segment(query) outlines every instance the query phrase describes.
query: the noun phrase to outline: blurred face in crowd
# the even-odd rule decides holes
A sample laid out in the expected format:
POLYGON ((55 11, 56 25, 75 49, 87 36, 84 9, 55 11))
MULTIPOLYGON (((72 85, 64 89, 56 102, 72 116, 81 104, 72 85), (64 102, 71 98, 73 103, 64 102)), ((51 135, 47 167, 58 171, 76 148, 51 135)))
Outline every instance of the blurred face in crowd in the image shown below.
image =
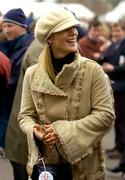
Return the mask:
POLYGON ((101 25, 95 27, 93 26, 90 28, 88 33, 90 38, 93 40, 98 41, 101 35, 101 25))
POLYGON ((15 39, 26 32, 25 28, 22 27, 13 23, 8 22, 4 22, 3 25, 3 32, 8 40, 14 40, 15 39))
POLYGON ((124 31, 120 25, 116 25, 118 26, 113 26, 112 29, 111 33, 112 39, 112 41, 116 42, 117 41, 123 39, 125 36, 125 29, 124 31))
POLYGON ((51 45, 53 53, 55 57, 56 58, 60 58, 64 57, 68 54, 72 52, 76 52, 77 50, 77 39, 78 33, 75 27, 70 27, 72 28, 69 28, 65 30, 51 35, 49 39, 48 38, 48 43, 51 45))

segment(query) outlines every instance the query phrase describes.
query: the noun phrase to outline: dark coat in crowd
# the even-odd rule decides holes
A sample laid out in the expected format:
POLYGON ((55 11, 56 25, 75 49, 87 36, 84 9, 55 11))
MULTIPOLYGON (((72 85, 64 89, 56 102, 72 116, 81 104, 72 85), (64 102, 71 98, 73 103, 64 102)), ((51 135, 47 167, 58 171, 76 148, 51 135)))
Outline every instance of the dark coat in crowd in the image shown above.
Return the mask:
POLYGON ((3 128, 1 124, 0 126, 1 127, 0 130, 1 134, 0 135, 0 146, 2 146, 3 148, 5 141, 2 137, 6 137, 5 136, 7 125, 9 118, 12 106, 15 93, 17 85, 17 84, 19 77, 21 64, 24 54, 26 51, 28 47, 32 41, 34 37, 32 33, 28 34, 25 34, 20 36, 14 40, 7 41, 5 42, 1 42, 0 45, 0 50, 6 54, 9 58, 11 62, 11 68, 10 77, 6 86, 6 88, 4 94, 3 101, 4 105, 2 107, 2 116, 0 117, 1 121, 5 121, 4 122, 3 128))
POLYGON ((125 92, 125 39, 122 40, 115 43, 112 43, 112 44, 109 48, 107 52, 102 59, 102 60, 101 64, 102 63, 106 62, 111 64, 115 67, 113 71, 108 73, 109 78, 113 81, 112 85, 113 91, 120 92, 120 93, 125 92))
POLYGON ((10 74, 10 67, 11 69, 10 61, 6 55, 0 51, 0 117, 2 113, 3 99, 4 94, 7 82, 9 78, 10 74))
POLYGON ((5 102, 8 104, 4 105, 8 108, 6 109, 5 107, 6 114, 9 118, 9 116, 11 109, 15 92, 16 90, 18 80, 20 72, 20 68, 21 64, 24 54, 27 49, 27 48, 32 41, 33 39, 33 34, 26 34, 19 37, 14 40, 10 41, 7 41, 3 43, 4 46, 2 47, 5 47, 4 50, 7 56, 10 58, 11 62, 11 69, 10 78, 7 85, 6 91, 5 102))

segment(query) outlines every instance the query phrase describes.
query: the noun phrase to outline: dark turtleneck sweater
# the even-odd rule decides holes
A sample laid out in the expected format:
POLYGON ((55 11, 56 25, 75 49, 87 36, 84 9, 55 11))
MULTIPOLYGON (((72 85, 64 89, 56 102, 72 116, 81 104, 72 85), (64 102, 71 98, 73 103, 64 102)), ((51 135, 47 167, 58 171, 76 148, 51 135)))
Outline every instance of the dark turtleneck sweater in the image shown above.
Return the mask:
POLYGON ((73 62, 75 57, 75 53, 74 52, 70 53, 64 57, 62 58, 55 58, 51 49, 50 47, 51 56, 52 62, 52 63, 54 70, 56 76, 61 70, 64 64, 69 64, 73 62))

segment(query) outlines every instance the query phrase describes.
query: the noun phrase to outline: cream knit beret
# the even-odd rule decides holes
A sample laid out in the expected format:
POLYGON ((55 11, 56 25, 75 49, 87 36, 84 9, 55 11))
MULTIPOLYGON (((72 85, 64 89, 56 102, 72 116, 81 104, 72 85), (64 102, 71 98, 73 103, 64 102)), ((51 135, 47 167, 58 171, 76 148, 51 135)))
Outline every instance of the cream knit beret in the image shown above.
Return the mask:
POLYGON ((77 25, 81 23, 76 19, 76 18, 73 13, 68 10, 64 8, 58 8, 56 9, 52 9, 54 10, 47 12, 49 13, 45 15, 40 17, 37 22, 35 28, 35 36, 40 42, 45 43, 48 38, 51 34, 56 33, 71 27, 77 25))

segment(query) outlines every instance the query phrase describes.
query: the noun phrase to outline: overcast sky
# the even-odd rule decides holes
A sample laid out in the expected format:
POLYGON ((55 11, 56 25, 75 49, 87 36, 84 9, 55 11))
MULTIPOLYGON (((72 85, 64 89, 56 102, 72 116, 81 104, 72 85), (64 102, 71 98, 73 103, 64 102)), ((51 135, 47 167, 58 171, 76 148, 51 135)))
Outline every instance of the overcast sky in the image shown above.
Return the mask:
MULTIPOLYGON (((0 10, 3 14, 7 11, 13 8, 17 8, 21 7, 25 6, 25 9, 28 9, 28 6, 30 10, 30 7, 28 3, 37 2, 34 0, 0 0, 0 10), (22 5, 23 3, 23 6, 22 5)), ((44 0, 44 2, 51 2, 51 3, 55 1, 53 0, 44 0)))
MULTIPOLYGON (((7 5, 6 2, 10 3, 8 4, 16 2, 20 3, 25 2, 35 2, 35 0, 0 0, 0 4, 2 2, 6 3, 4 4, 7 5)), ((42 1, 49 2, 54 2, 56 0, 44 0, 42 1)))
POLYGON ((3 15, 9 10, 15 8, 22 8, 24 11, 26 15, 26 16, 30 14, 30 12, 33 12, 35 17, 37 18, 45 14, 52 9, 56 8, 58 6, 66 7, 70 10, 76 14, 76 17, 81 18, 85 17, 88 18, 92 18, 94 15, 94 13, 89 10, 89 9, 82 5, 78 4, 71 4, 67 5, 63 4, 59 5, 57 3, 53 3, 53 0, 47 0, 43 2, 45 3, 39 3, 34 0, 0 0, 0 11, 1 11, 3 15))

